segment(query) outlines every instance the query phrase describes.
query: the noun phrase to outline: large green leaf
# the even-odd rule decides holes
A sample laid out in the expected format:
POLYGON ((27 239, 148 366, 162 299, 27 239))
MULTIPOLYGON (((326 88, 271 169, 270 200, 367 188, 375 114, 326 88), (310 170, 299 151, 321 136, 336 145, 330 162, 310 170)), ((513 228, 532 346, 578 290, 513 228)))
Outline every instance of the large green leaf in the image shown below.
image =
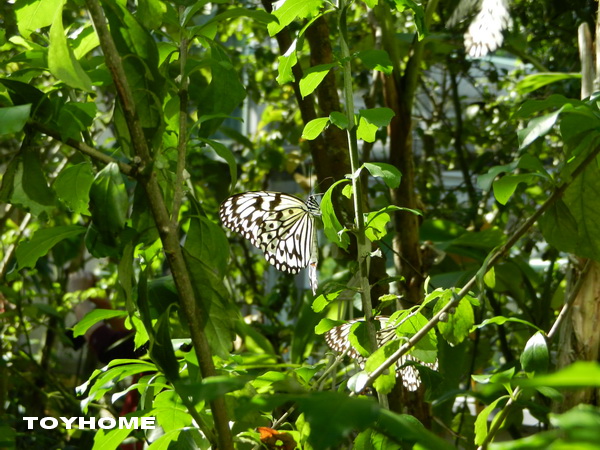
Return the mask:
POLYGON ((392 74, 393 68, 393 64, 387 52, 384 50, 368 49, 370 50, 360 51, 357 55, 366 66, 371 69, 380 71, 388 75, 392 74))
POLYGON ((600 387, 600 364, 596 361, 577 361, 572 364, 552 374, 536 376, 528 379, 519 379, 513 380, 513 384, 529 387, 540 387, 569 388, 600 387))
POLYGON ((41 229, 35 232, 31 240, 22 242, 16 250, 16 255, 19 269, 26 267, 34 267, 39 258, 47 254, 49 250, 62 240, 77 236, 85 232, 85 227, 72 225, 74 226, 63 226, 51 228, 41 229))
POLYGON ((129 207, 129 201, 123 177, 120 172, 118 165, 113 162, 108 164, 97 174, 92 183, 89 192, 89 208, 91 212, 93 222, 101 234, 105 234, 108 239, 112 239, 124 228, 129 207))
POLYGON ((537 73, 528 75, 519 81, 515 87, 520 94, 527 94, 547 85, 555 82, 574 79, 581 79, 581 73, 565 73, 553 72, 551 73, 537 73))
POLYGON ((374 142, 377 130, 388 126, 395 113, 389 108, 372 108, 365 110, 361 110, 359 116, 359 123, 357 129, 357 137, 366 141, 367 142, 374 142))
MULTIPOLYGON (((394 353, 399 349, 400 344, 400 340, 392 340, 379 348, 370 356, 365 364, 365 369, 368 373, 372 372, 380 366, 394 353)), ((378 393, 386 395, 390 393, 395 385, 397 377, 396 372, 397 367, 394 363, 374 381, 373 385, 378 393)))
POLYGON ((561 415, 551 414, 550 418, 553 429, 520 439, 494 443, 489 448, 495 450, 531 450, 564 449, 593 450, 597 448, 600 441, 600 412, 597 406, 581 404, 561 415))
POLYGON ((390 164, 384 163, 364 163, 363 165, 370 173, 373 177, 378 178, 382 178, 387 186, 392 189, 398 187, 400 183, 402 174, 396 167, 390 164))
POLYGON ((284 4, 274 11, 273 10, 273 15, 278 19, 278 23, 274 22, 269 23, 267 27, 270 37, 275 35, 297 18, 305 18, 318 13, 318 12, 324 0, 286 0, 284 4))
POLYGON ((0 108, 0 135, 16 133, 22 130, 30 116, 31 104, 22 105, 0 108))
POLYGON ((211 58, 203 61, 210 66, 211 76, 210 84, 203 89, 196 93, 190 91, 190 96, 197 104, 199 117, 202 121, 198 136, 206 138, 212 135, 229 115, 241 105, 246 95, 246 90, 240 80, 240 75, 231 62, 226 52, 218 44, 212 44, 211 49, 211 58), (202 120, 206 117, 211 120, 202 120))
POLYGON ((239 313, 237 308, 230 300, 222 279, 205 261, 198 259, 189 253, 187 241, 183 251, 195 291, 195 297, 199 308, 198 315, 202 310, 202 324, 208 340, 214 353, 221 356, 227 355, 231 349, 234 338, 235 321, 239 319, 239 313))
POLYGON ((84 162, 65 169, 59 174, 54 183, 53 186, 59 198, 72 210, 77 213, 89 215, 88 202, 89 204, 89 191, 94 179, 90 163, 84 162))
POLYGON ((50 31, 50 43, 48 53, 48 63, 50 72, 57 78, 71 87, 89 92, 92 90, 92 84, 90 79, 77 60, 67 42, 62 22, 62 1, 61 8, 56 11, 50 31))
POLYGON ((83 335, 94 325, 99 322, 104 320, 109 319, 120 317, 122 318, 127 316, 129 314, 125 311, 119 310, 98 309, 94 309, 84 316, 73 328, 73 336, 76 337, 83 335))
POLYGON ((549 230, 558 228, 562 231, 573 230, 573 224, 577 225, 576 245, 572 246, 574 236, 565 235, 561 237, 554 235, 549 238, 557 237, 554 241, 561 249, 560 239, 579 256, 600 260, 600 210, 597 206, 597 201, 600 196, 600 170, 596 162, 591 162, 566 190, 562 199, 574 221, 567 218, 571 225, 570 227, 562 217, 557 217, 558 221, 552 226, 549 222, 551 215, 546 218, 543 229, 552 234, 549 230))
POLYGON ((578 223, 567 206, 561 198, 551 205, 538 221, 539 226, 545 240, 551 245, 557 249, 569 253, 576 253, 579 238, 578 223))
POLYGON ((303 98, 310 94, 317 88, 327 75, 331 69, 337 66, 334 62, 329 64, 323 64, 311 67, 304 72, 304 75, 299 84, 300 91, 303 98))
POLYGON ((64 0, 17 0, 13 6, 17 20, 17 24, 20 34, 28 40, 31 33, 52 24, 58 12, 62 11, 62 7, 64 0))
MULTIPOLYGON (((448 315, 447 320, 438 323, 437 327, 444 338, 450 345, 457 345, 467 338, 475 322, 473 309, 471 303, 465 299, 461 299, 456 308, 448 315)), ((451 294, 439 298, 434 308, 434 314, 436 314, 449 302, 453 299, 451 294)), ((449 294, 453 291, 445 291, 449 294)))
POLYGON ((327 116, 323 118, 314 119, 308 122, 305 126, 302 132, 302 139, 312 140, 316 139, 327 126, 330 120, 327 116))
POLYGON ((235 158, 232 151, 228 147, 221 143, 217 141, 210 139, 206 139, 200 138, 201 141, 206 143, 214 150, 217 155, 225 160, 228 165, 230 173, 231 181, 231 187, 235 186, 237 182, 237 166, 235 158))
POLYGON ((25 143, 26 149, 21 153, 22 157, 17 156, 17 166, 13 180, 14 181, 11 198, 12 203, 19 204, 26 208, 35 216, 39 216, 50 211, 54 208, 56 199, 54 192, 48 185, 40 157, 40 153, 25 143))
POLYGON ((195 258, 202 261, 218 275, 223 276, 227 274, 229 247, 227 237, 222 228, 202 215, 197 204, 196 204, 196 215, 192 217, 186 239, 185 247, 188 252, 195 258))

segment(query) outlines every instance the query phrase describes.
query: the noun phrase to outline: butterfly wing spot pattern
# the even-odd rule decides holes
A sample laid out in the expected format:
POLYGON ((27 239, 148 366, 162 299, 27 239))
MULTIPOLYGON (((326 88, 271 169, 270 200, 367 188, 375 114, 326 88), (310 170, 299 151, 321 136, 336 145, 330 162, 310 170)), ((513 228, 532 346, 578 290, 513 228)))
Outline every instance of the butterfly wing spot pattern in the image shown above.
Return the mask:
POLYGON ((309 277, 314 295, 317 287, 316 268, 318 256, 318 250, 316 240, 315 216, 319 215, 319 205, 311 195, 306 203, 297 197, 288 194, 266 191, 251 191, 231 196, 221 204, 219 214, 221 220, 226 227, 241 234, 264 253, 265 259, 279 270, 293 274, 296 274, 311 263, 311 271, 309 277), (314 263, 314 274, 312 269, 314 263))
MULTIPOLYGON (((342 353, 346 352, 349 357, 354 360, 363 368, 367 358, 361 355, 350 343, 348 337, 352 325, 358 321, 364 321, 364 319, 355 319, 333 328, 325 334, 325 341, 335 352, 342 353)), ((415 362, 434 370, 438 370, 438 365, 437 361, 433 363, 426 363, 419 360, 410 355, 404 355, 397 361, 397 372, 401 376, 404 387, 409 391, 413 392, 417 390, 421 384, 421 380, 418 370, 412 365, 404 365, 408 362, 415 362)), ((388 316, 378 316, 374 318, 380 322, 381 328, 377 333, 378 346, 382 345, 390 340, 390 333, 395 333, 395 328, 391 327, 386 329, 386 325, 388 320, 388 316)))

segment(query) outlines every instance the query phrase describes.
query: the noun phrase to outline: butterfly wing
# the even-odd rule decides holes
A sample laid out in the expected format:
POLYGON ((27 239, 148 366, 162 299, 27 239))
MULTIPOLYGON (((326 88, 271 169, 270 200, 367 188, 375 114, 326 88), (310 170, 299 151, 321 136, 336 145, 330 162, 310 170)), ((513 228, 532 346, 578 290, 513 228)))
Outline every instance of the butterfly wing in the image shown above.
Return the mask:
MULTIPOLYGON (((351 328, 354 323, 358 321, 364 321, 364 319, 353 319, 346 323, 333 328, 325 334, 325 341, 336 352, 343 353, 347 351, 347 355, 358 363, 363 369, 367 358, 361 355, 350 343, 348 337, 351 328)), ((434 370, 438 370, 438 365, 437 361, 433 363, 422 362, 411 355, 404 355, 397 361, 397 373, 401 377, 403 384, 408 391, 415 391, 419 388, 421 381, 419 373, 415 366, 411 365, 406 365, 407 362, 415 362, 434 370)), ((382 328, 377 333, 378 346, 381 346, 392 339, 391 333, 395 334, 395 327, 385 328, 388 321, 388 316, 378 316, 374 318, 379 321, 382 328)))
POLYGON ((277 192, 261 191, 253 191, 232 196, 225 200, 220 208, 220 218, 226 227, 241 234, 264 253, 266 260, 280 270, 290 273, 295 274, 308 265, 313 251, 314 227, 314 219, 305 202, 294 196, 277 192))

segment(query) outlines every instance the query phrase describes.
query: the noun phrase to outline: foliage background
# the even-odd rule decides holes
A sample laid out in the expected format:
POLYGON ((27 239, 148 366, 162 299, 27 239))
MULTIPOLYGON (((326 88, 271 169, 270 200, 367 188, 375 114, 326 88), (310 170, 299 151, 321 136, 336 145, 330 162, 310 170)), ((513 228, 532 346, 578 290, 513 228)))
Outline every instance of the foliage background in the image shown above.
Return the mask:
MULTIPOLYGON (((273 12, 270 2, 211 2, 19 0, 2 4, 0 104, 2 232, 0 436, 5 447, 116 448, 130 432, 25 429, 24 416, 119 415, 128 391, 140 392, 136 413, 157 417, 161 432, 128 436, 155 446, 277 448, 255 430, 262 426, 283 430, 302 448, 396 448, 419 443, 427 448, 488 446, 496 438, 498 447, 546 448, 552 440, 592 444, 598 441, 596 407, 598 384, 598 365, 572 361, 598 359, 593 320, 597 303, 597 170, 598 106, 594 96, 582 102, 579 53, 576 28, 583 22, 594 28, 596 2, 513 1, 508 9, 512 25, 504 32, 504 43, 492 58, 469 58, 462 37, 478 11, 467 8, 463 18, 448 26, 451 15, 465 6, 454 1, 328 2, 289 0, 273 12), (322 192, 360 167, 368 168, 352 179, 354 203, 336 186, 322 212, 340 223, 326 223, 320 236, 319 297, 312 296, 303 278, 276 273, 246 240, 224 231, 218 220, 218 205, 231 193, 265 189, 322 192), (420 311, 397 332, 396 348, 407 340, 422 362, 440 361, 437 373, 418 365, 424 387, 416 393, 406 392, 389 373, 374 383, 380 399, 350 397, 346 383, 356 368, 347 362, 334 368, 321 334, 333 321, 407 309, 420 311), (116 359, 104 366, 73 345, 93 324, 117 318, 129 329, 140 359, 116 359), (78 323, 73 312, 86 299, 108 299, 111 310, 99 308, 78 323), (93 285, 74 290, 68 285, 83 269, 94 274, 93 285), (541 424, 541 432, 522 424, 525 409, 541 424), (359 163, 348 148, 358 136, 359 163), (365 253, 376 253, 367 274, 365 253), (574 302, 581 316, 567 314, 574 302), (111 30, 100 29, 104 15, 111 30)), ((372 356, 368 367, 378 367, 393 347, 372 356)), ((368 349, 369 328, 355 338, 368 349)))

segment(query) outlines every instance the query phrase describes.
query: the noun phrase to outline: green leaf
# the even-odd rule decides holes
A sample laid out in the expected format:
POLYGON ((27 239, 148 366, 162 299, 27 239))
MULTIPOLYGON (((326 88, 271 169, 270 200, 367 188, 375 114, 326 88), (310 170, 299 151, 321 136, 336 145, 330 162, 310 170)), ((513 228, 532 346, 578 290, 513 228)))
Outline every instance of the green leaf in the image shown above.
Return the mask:
POLYGON ((305 18, 318 13, 319 10, 324 0, 286 0, 284 4, 271 13, 278 19, 279 23, 272 22, 268 24, 267 29, 271 37, 275 35, 297 18, 305 18))
POLYGON ((425 428, 421 422, 412 415, 398 414, 381 408, 378 420, 374 426, 375 429, 398 442, 403 442, 408 444, 402 448, 408 448, 434 450, 450 450, 455 449, 455 447, 425 428), (415 443, 419 445, 410 445, 415 443))
POLYGON ((371 354, 371 352, 368 347, 369 346, 369 342, 367 330, 367 326, 366 322, 362 321, 357 321, 351 325, 348 335, 348 340, 352 347, 358 351, 361 355, 366 357, 371 354))
POLYGON ((390 164, 384 163, 364 163, 363 165, 370 173, 374 177, 383 179, 385 183, 388 187, 393 189, 398 187, 400 183, 402 174, 400 172, 396 167, 390 164))
POLYGON ((299 86, 302 97, 303 98, 312 93, 320 84, 332 68, 338 66, 334 62, 329 64, 325 64, 314 66, 306 70, 303 77, 300 81, 299 86))
POLYGON ((342 290, 332 292, 324 293, 320 295, 313 301, 312 308, 314 312, 319 313, 321 312, 343 292, 342 290))
MULTIPOLYGON (((577 237, 565 235, 562 238, 567 244, 576 239, 576 244, 573 250, 579 256, 600 260, 600 208, 597 207, 597 201, 600 196, 600 169, 595 162, 586 166, 582 173, 577 177, 573 181, 566 190, 562 198, 577 226, 577 237)), ((563 225, 562 230, 569 229, 563 225)), ((545 223, 547 230, 549 224, 545 223)))
POLYGON ((327 318, 322 318, 315 328, 315 334, 320 335, 325 333, 335 327, 343 324, 347 322, 345 322, 340 320, 334 320, 327 318))
POLYGON ((501 396, 495 400, 482 411, 479 413, 475 422, 475 445, 481 445, 487 437, 488 433, 488 419, 493 410, 497 407, 500 402, 507 400, 510 396, 501 396))
POLYGON ((227 237, 222 228, 204 216, 199 204, 194 199, 192 208, 193 213, 186 239, 185 248, 194 258, 203 261, 217 274, 224 277, 227 273, 229 249, 227 237))
POLYGON ((243 17, 247 17, 256 23, 269 24, 273 24, 276 26, 278 20, 274 14, 270 14, 263 10, 254 10, 246 8, 230 8, 223 12, 218 14, 213 18, 201 25, 191 28, 191 35, 197 35, 202 34, 204 28, 210 27, 215 24, 223 22, 227 20, 243 17))
POLYGON ((74 226, 64 226, 42 229, 36 231, 31 239, 20 243, 16 251, 16 255, 19 269, 26 267, 34 268, 38 259, 48 253, 50 249, 63 240, 77 236, 85 232, 85 227, 73 225, 74 226))
POLYGON ((88 202, 89 204, 89 191, 94 179, 90 163, 84 162, 65 169, 59 174, 54 183, 53 186, 58 196, 70 209, 76 213, 89 215, 88 202))
POLYGON ((235 186, 237 182, 237 166, 235 158, 232 152, 228 147, 221 143, 217 141, 209 139, 200 138, 198 139, 206 143, 215 151, 215 153, 219 156, 225 160, 229 167, 230 176, 231 180, 231 186, 235 186))
POLYGON ((557 199, 546 211, 538 221, 539 226, 545 240, 552 246, 561 251, 568 253, 576 253, 579 238, 578 223, 562 199, 557 199))
POLYGON ((524 371, 530 373, 543 373, 547 372, 549 364, 549 351, 546 339, 543 333, 538 331, 529 339, 522 354, 521 354, 520 359, 521 365, 524 371))
POLYGON ((0 108, 0 135, 10 134, 19 132, 22 130, 30 116, 31 104, 27 104, 23 105, 0 108))
POLYGON ((382 239, 387 233, 386 226, 391 220, 390 216, 384 209, 379 211, 372 212, 367 215, 365 233, 366 237, 372 242, 382 239))
POLYGON ((520 183, 524 183, 528 185, 535 184, 538 180, 537 176, 530 174, 522 174, 514 175, 506 175, 494 181, 493 184, 494 195, 496 199, 500 204, 505 205, 513 194, 520 183))
POLYGON ((105 235, 108 241, 112 240, 117 233, 124 228, 127 218, 127 214, 129 206, 129 201, 123 177, 116 163, 112 162, 104 167, 96 176, 89 190, 89 196, 90 200, 89 207, 92 215, 92 219, 100 234, 105 235))
POLYGON ((559 388, 580 388, 591 387, 600 388, 600 364, 596 361, 577 361, 572 364, 552 374, 544 375, 538 375, 532 378, 526 379, 519 379, 513 380, 513 384, 528 387, 539 387, 541 386, 559 388))
MULTIPOLYGON (((171 305, 160 316, 154 326, 154 338, 150 340, 150 345, 149 352, 152 359, 166 376, 168 380, 173 381, 179 379, 179 364, 175 356, 171 339, 170 320, 171 310, 178 306, 171 305)), ((157 406, 155 401, 154 406, 157 406)))
POLYGON ((393 64, 387 52, 384 50, 369 49, 364 51, 359 52, 357 55, 361 60, 368 68, 373 70, 377 70, 389 75, 393 72, 393 64))
POLYGON ((278 67, 278 75, 276 81, 281 85, 291 82, 295 81, 295 78, 293 74, 292 69, 297 63, 297 56, 295 51, 295 47, 296 39, 284 56, 279 56, 278 59, 279 62, 278 67))
POLYGON ((551 180, 550 174, 548 174, 540 160, 536 157, 528 154, 525 154, 511 163, 505 165, 495 166, 489 169, 487 173, 479 176, 478 179, 478 185, 484 190, 489 190, 492 186, 494 181, 497 176, 505 172, 511 173, 517 169, 526 169, 547 180, 551 180))
POLYGON ((516 84, 515 88, 518 93, 522 95, 528 94, 536 90, 549 84, 564 80, 581 79, 581 73, 565 73, 556 72, 552 73, 538 73, 527 75, 516 84))
POLYGON ((137 16, 140 22, 148 29, 159 28, 163 23, 163 17, 167 10, 165 3, 160 0, 138 0, 137 16))
POLYGON ((55 205, 55 194, 48 185, 45 174, 40 159, 40 154, 35 148, 27 146, 21 159, 18 163, 16 172, 13 179, 13 188, 11 196, 12 203, 19 204, 28 209, 35 216, 39 216, 52 210, 55 205))
POLYGON ((167 432, 177 430, 191 425, 191 415, 187 413, 186 409, 179 395, 173 390, 166 390, 157 394, 154 400, 152 413, 157 419, 158 424, 167 432))
POLYGON ((575 106, 584 105, 584 102, 574 99, 570 99, 558 94, 553 94, 542 100, 529 100, 523 103, 518 110, 514 113, 513 118, 518 119, 527 118, 543 110, 554 108, 560 108, 566 105, 570 105, 575 106))
MULTIPOLYGON (((411 338, 423 328, 427 324, 428 319, 420 313, 414 315, 409 317, 410 311, 402 310, 391 315, 387 326, 391 326, 397 323, 396 333, 403 341, 411 338)), ((431 329, 415 346, 411 354, 421 361, 429 363, 434 363, 437 358, 437 337, 434 329, 431 329)))
POLYGON ((210 67, 211 77, 210 84, 196 94, 194 94, 194 99, 201 108, 201 117, 206 116, 213 116, 216 118, 202 123, 199 132, 199 136, 207 138, 216 132, 224 120, 231 115, 233 111, 241 105, 246 96, 246 90, 240 80, 240 75, 231 62, 225 50, 215 43, 211 45, 211 59, 207 61, 210 67))
POLYGON ((48 53, 48 64, 50 72, 57 78, 71 87, 88 92, 92 91, 92 84, 90 79, 81 66, 75 57, 72 50, 68 45, 62 21, 62 2, 61 7, 55 14, 50 31, 50 43, 48 53))
POLYGON ((395 114, 390 108, 371 108, 373 109, 361 110, 359 116, 359 124, 357 128, 357 138, 362 139, 367 142, 375 142, 375 135, 378 129, 382 127, 387 127, 395 114))
POLYGON ((343 228, 336 215, 333 207, 332 198, 334 189, 340 184, 349 183, 350 180, 345 179, 338 181, 331 186, 323 196, 321 202, 322 219, 324 227, 324 232, 328 239, 343 249, 347 249, 350 243, 349 237, 343 232, 343 228))
POLYGON ((32 32, 48 26, 52 24, 57 13, 62 10, 63 0, 17 0, 13 7, 15 11, 17 25, 20 33, 24 38, 29 39, 32 32))
POLYGON ((61 137, 65 142, 69 137, 80 141, 81 137, 81 133, 89 129, 91 126, 95 117, 97 110, 95 103, 88 102, 86 103, 81 103, 69 102, 61 107, 59 114, 57 123, 61 137))
POLYGON ((370 429, 368 429, 358 434, 353 443, 353 449, 358 450, 369 450, 373 449, 384 450, 394 450, 398 448, 398 443, 394 441, 382 434, 370 429))
POLYGON ((94 309, 84 316, 73 328, 73 336, 76 337, 83 335, 94 325, 99 322, 105 320, 120 317, 127 317, 128 313, 125 311, 118 310, 100 309, 94 309))
POLYGON ((196 402, 203 400, 207 401, 211 401, 226 394, 243 388, 251 379, 251 377, 239 375, 234 377, 228 376, 212 376, 204 379, 199 383, 189 383, 188 380, 181 380, 176 383, 177 392, 188 396, 196 402))
MULTIPOLYGON (((400 340, 393 340, 378 348, 367 360, 365 364, 365 370, 370 373, 372 372, 380 366, 394 353, 399 349, 400 344, 400 340)), ((396 382, 396 366, 394 363, 376 379, 373 384, 378 393, 386 395, 392 391, 396 382)))
POLYGON ((425 12, 422 6, 413 0, 394 0, 396 8, 399 12, 403 12, 407 8, 412 10, 414 14, 414 19, 417 29, 420 41, 427 35, 427 29, 425 23, 425 12))
POLYGON ((493 324, 498 325, 502 325, 508 322, 512 322, 521 324, 526 325, 535 329, 538 331, 542 331, 540 328, 530 322, 514 317, 495 316, 495 317, 485 320, 480 324, 474 326, 471 331, 473 331, 479 328, 482 328, 488 325, 493 324))
POLYGON ((338 128, 343 129, 347 129, 350 123, 347 116, 346 115, 339 112, 335 111, 331 113, 329 117, 332 124, 336 125, 338 128))
POLYGON ((526 128, 518 132, 519 144, 519 149, 524 149, 537 139, 547 134, 553 127, 557 120, 560 113, 562 112, 563 108, 558 109, 558 110, 539 117, 534 118, 530 120, 526 128))
MULTIPOLYGON (((115 427, 114 429, 98 429, 94 434, 94 449, 113 450, 118 449, 125 439, 132 433, 133 429, 115 427)), ((135 412, 127 414, 126 417, 140 417, 144 415, 144 411, 135 411, 135 412)))
POLYGON ((308 122, 305 126, 302 133, 302 139, 313 140, 319 136, 321 132, 325 129, 328 124, 330 119, 328 117, 324 118, 320 118, 314 119, 308 122))
MULTIPOLYGON (((438 329, 444 338, 450 345, 454 346, 459 344, 467 338, 474 323, 474 314, 472 306, 470 302, 463 298, 458 304, 454 311, 448 314, 448 320, 437 324, 438 329)), ((438 313, 453 297, 449 297, 439 299, 434 308, 434 315, 438 313)))
POLYGON ((204 319, 203 327, 208 340, 214 353, 220 356, 228 355, 235 337, 234 330, 234 323, 239 317, 237 308, 231 304, 230 297, 223 283, 222 277, 209 267, 207 263, 194 257, 188 251, 187 242, 184 248, 184 256, 189 270, 196 295, 197 306, 204 319))

